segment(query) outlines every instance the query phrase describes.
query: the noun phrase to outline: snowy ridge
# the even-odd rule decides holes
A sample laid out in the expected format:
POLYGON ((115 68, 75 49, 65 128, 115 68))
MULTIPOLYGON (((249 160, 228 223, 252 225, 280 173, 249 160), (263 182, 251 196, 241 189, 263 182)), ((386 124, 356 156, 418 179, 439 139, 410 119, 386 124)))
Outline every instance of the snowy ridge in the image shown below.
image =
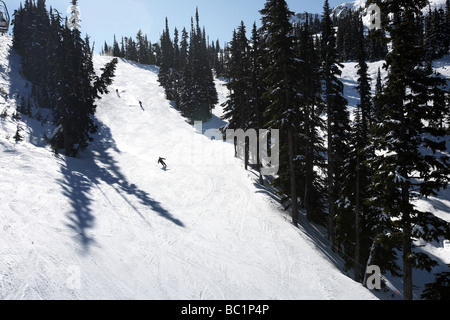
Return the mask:
MULTIPOLYGON (((120 60, 111 93, 98 102, 97 120, 99 131, 89 149, 77 159, 65 158, 39 143, 44 133, 51 134, 51 128, 48 124, 25 117, 20 120, 11 119, 16 104, 11 93, 28 90, 26 83, 20 76, 17 58, 11 50, 11 38, 2 38, 0 44, 0 83, 10 95, 0 96, 0 110, 8 108, 8 116, 0 121, 0 257, 0 299, 236 299, 378 299, 375 295, 342 273, 342 260, 312 239, 314 234, 291 226, 284 218, 282 209, 269 189, 258 186, 252 173, 244 170, 241 160, 233 158, 233 145, 207 139, 193 128, 165 99, 163 90, 157 82, 157 68, 120 60), (18 143, 12 138, 18 125, 23 126, 24 141, 18 143), (164 171, 155 163, 160 155, 167 158, 168 170, 164 171), (230 155, 229 160, 219 161, 223 155, 230 155)), ((204 128, 213 129, 223 124, 219 118, 221 110, 217 110, 215 116, 204 128)), ((112 58, 95 56, 95 64, 97 71, 112 58)), ((217 81, 221 99, 225 99, 226 89, 217 81)))
MULTIPOLYGON (((354 0, 356 1, 346 2, 341 4, 337 6, 333 9, 333 15, 337 17, 339 17, 346 14, 346 12, 350 11, 357 11, 357 10, 366 8, 369 1, 370 0, 354 0)), ((430 5, 425 8, 424 9, 424 13, 428 12, 428 8, 430 8, 434 11, 434 8, 441 8, 445 7, 446 0, 429 0, 429 4, 430 5)))
MULTIPOLYGON (((338 18, 346 15, 350 11, 355 11, 362 10, 362 19, 365 26, 368 27, 372 24, 370 13, 366 9, 369 2, 371 1, 367 0, 356 0, 351 2, 346 2, 339 5, 332 10, 332 15, 338 18)), ((435 8, 439 9, 440 8, 445 8, 446 0, 429 0, 429 5, 423 9, 423 14, 428 14, 429 9, 434 10, 435 8)))
MULTIPOLYGON (((371 15, 366 11, 369 0, 354 0, 356 1, 345 2, 339 5, 332 9, 331 16, 338 18, 345 16, 348 12, 362 10, 362 16, 364 25, 368 27, 371 23, 371 15)), ((423 13, 427 14, 429 9, 433 10, 436 8, 445 8, 446 0, 429 0, 429 6, 423 9, 423 13)), ((296 13, 292 18, 292 22, 301 24, 306 22, 306 13, 296 13)), ((322 14, 313 14, 313 19, 316 17, 322 20, 322 14)))

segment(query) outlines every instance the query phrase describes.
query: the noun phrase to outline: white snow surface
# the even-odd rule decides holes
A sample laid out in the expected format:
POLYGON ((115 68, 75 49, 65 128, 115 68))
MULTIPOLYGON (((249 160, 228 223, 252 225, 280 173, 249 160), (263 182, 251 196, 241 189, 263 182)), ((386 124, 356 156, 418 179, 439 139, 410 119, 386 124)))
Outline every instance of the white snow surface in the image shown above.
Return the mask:
MULTIPOLYGON (((338 18, 346 15, 350 11, 355 11, 363 9, 362 17, 364 25, 368 27, 371 25, 372 21, 370 14, 367 9, 368 9, 368 0, 353 0, 355 1, 345 2, 335 7, 332 11, 332 15, 338 18)), ((428 10, 441 9, 445 9, 446 0, 429 0, 427 6, 422 10, 424 14, 428 14, 428 10)))
MULTIPOLYGON (((347 10, 356 10, 367 7, 368 0, 355 0, 353 1, 345 2, 337 6, 333 9, 336 15, 339 17, 339 15, 347 10)), ((424 11, 428 12, 428 8, 430 8, 434 11, 434 8, 440 9, 441 8, 445 9, 446 0, 428 0, 428 4, 424 10, 424 11)))
MULTIPOLYGON (((254 173, 244 170, 241 160, 235 159, 232 145, 217 141, 210 141, 197 131, 170 105, 157 81, 157 68, 120 60, 111 92, 99 100, 96 117, 99 127, 94 143, 75 160, 56 154, 41 140, 45 131, 49 136, 54 128, 49 123, 24 117, 14 121, 11 116, 17 102, 17 92, 24 96, 30 88, 21 77, 19 59, 11 49, 11 37, 0 37, 0 86, 7 94, 0 94, 0 112, 6 110, 9 117, 0 120, 0 299, 52 299, 75 300, 82 299, 219 300, 252 299, 275 300, 366 300, 379 299, 373 293, 351 279, 341 271, 342 261, 317 241, 307 229, 293 227, 285 217, 285 213, 268 188, 258 187, 254 173), (16 143, 13 138, 19 124, 25 141, 16 143), (156 162, 159 156, 167 158, 168 170, 164 171, 156 162)), ((222 111, 218 107, 212 120, 205 125, 205 129, 217 128, 224 123, 218 118, 222 111)), ((98 70, 112 58, 95 56, 95 65, 98 70)), ((221 81, 217 80, 221 102, 227 94, 221 81)))

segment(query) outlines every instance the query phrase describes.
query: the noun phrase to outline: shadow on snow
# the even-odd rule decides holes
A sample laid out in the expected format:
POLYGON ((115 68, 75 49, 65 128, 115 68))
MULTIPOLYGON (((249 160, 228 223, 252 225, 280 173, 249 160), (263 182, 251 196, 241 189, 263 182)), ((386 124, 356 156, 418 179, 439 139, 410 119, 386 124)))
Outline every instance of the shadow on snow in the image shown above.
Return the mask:
POLYGON ((91 244, 95 241, 88 231, 95 226, 95 218, 92 206, 94 200, 92 197, 94 187, 97 188, 105 197, 110 202, 106 195, 100 187, 102 182, 111 186, 124 201, 146 224, 150 225, 142 209, 137 207, 130 199, 130 197, 136 198, 140 204, 164 218, 172 222, 177 226, 184 227, 183 223, 177 219, 158 202, 154 199, 145 191, 140 189, 134 184, 130 183, 122 173, 116 161, 111 155, 111 151, 120 154, 109 129, 103 123, 98 123, 99 127, 99 131, 95 137, 95 141, 88 151, 84 153, 80 159, 66 158, 65 163, 61 167, 61 172, 64 177, 62 181, 60 181, 63 188, 63 193, 69 200, 71 206, 71 210, 68 214, 68 227, 72 229, 76 234, 79 241, 82 245, 84 250, 88 251, 91 244))

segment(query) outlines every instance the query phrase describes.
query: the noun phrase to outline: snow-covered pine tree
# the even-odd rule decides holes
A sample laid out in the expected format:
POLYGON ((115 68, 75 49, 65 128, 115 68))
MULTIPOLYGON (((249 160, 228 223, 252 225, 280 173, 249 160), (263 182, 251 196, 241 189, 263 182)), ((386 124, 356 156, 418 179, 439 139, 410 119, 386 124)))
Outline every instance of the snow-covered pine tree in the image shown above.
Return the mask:
POLYGON ((173 43, 171 39, 169 27, 168 23, 168 19, 166 18, 166 24, 165 29, 162 34, 160 42, 161 44, 161 60, 160 67, 158 75, 158 79, 161 86, 165 89, 166 97, 169 101, 174 99, 173 90, 173 82, 172 71, 174 64, 174 48, 173 43))
MULTIPOLYGON (((246 33, 246 29, 243 20, 238 29, 233 32, 233 36, 230 45, 230 57, 227 62, 226 75, 230 80, 226 85, 229 92, 227 99, 223 104, 224 112, 223 118, 228 121, 228 128, 236 130, 239 129, 247 130, 249 128, 251 115, 249 106, 250 100, 250 93, 251 77, 250 70, 251 68, 249 54, 249 45, 246 33)), ((235 139, 235 152, 237 156, 238 141, 235 139)))
MULTIPOLYGON (((391 248, 400 248, 402 253, 403 293, 405 300, 413 299, 413 283, 412 270, 416 268, 430 270, 436 263, 431 257, 414 249, 415 240, 438 241, 441 236, 450 236, 449 224, 428 212, 422 211, 414 204, 416 200, 436 195, 439 190, 447 187, 450 176, 450 161, 446 151, 445 129, 435 123, 445 110, 443 85, 447 82, 433 73, 429 64, 425 63, 426 53, 424 46, 420 44, 416 19, 420 18, 422 9, 428 4, 426 0, 386 2, 382 4, 382 10, 393 15, 392 20, 388 22, 387 27, 392 39, 392 51, 387 57, 386 63, 389 73, 387 82, 382 93, 375 99, 381 107, 381 117, 374 130, 375 135, 374 144, 378 155, 371 164, 374 170, 373 189, 377 191, 377 203, 389 220, 390 236, 380 240, 379 245, 391 248)), ((395 253, 390 263, 396 266, 395 253)))
POLYGON ((360 282, 362 274, 365 269, 360 266, 367 261, 369 255, 371 231, 366 224, 366 220, 370 219, 369 211, 371 210, 365 201, 368 197, 367 191, 371 176, 371 172, 370 168, 367 164, 367 159, 371 157, 372 148, 370 148, 370 117, 372 108, 370 79, 368 75, 367 54, 365 45, 364 26, 360 17, 357 27, 358 33, 356 54, 358 58, 358 87, 357 87, 360 97, 360 101, 354 113, 354 116, 349 143, 350 148, 348 156, 345 160, 345 164, 342 169, 345 179, 338 208, 338 212, 336 222, 336 239, 337 245, 341 247, 346 254, 344 257, 348 267, 353 267, 355 281, 360 282))
POLYGON ((23 136, 20 134, 21 130, 21 129, 19 125, 17 125, 16 133, 15 133, 14 137, 13 137, 16 142, 17 143, 24 140, 23 136))
POLYGON ((218 96, 214 81, 213 74, 209 61, 208 49, 205 30, 200 29, 198 9, 197 7, 195 19, 196 24, 191 17, 191 31, 189 36, 184 28, 180 45, 180 58, 179 69, 180 74, 178 83, 179 97, 179 108, 191 122, 198 120, 205 121, 211 118, 212 114, 212 110, 218 102, 218 96))
POLYGON ((120 57, 120 49, 118 43, 116 39, 116 35, 114 35, 113 46, 112 53, 114 57, 120 57))
POLYGON ((446 0, 445 13, 445 28, 444 32, 445 36, 445 41, 447 53, 449 49, 450 51, 450 0, 446 0))
MULTIPOLYGON (((388 52, 388 43, 387 34, 384 26, 382 25, 380 29, 375 29, 369 30, 367 38, 368 42, 368 57, 370 61, 376 61, 383 60, 388 52)), ((382 13, 381 19, 385 18, 382 13)))
POLYGON ((328 163, 327 170, 328 206, 328 229, 331 248, 335 249, 335 220, 337 212, 337 205, 344 183, 341 169, 345 160, 349 153, 348 147, 350 126, 349 125, 349 114, 347 110, 347 101, 343 94, 344 87, 339 77, 342 73, 336 48, 336 36, 331 17, 331 11, 328 0, 326 0, 324 6, 321 46, 322 63, 321 70, 324 90, 323 94, 326 107, 327 121, 327 141, 328 155, 327 159, 328 163))
POLYGON ((291 207, 291 217, 294 225, 298 225, 298 208, 297 173, 296 162, 298 158, 296 143, 303 120, 303 107, 299 95, 299 87, 301 75, 301 66, 294 47, 293 27, 291 23, 292 14, 285 0, 267 0, 264 7, 261 11, 263 32, 266 39, 266 48, 264 55, 267 66, 264 75, 267 88, 263 96, 268 105, 266 109, 265 116, 268 122, 268 129, 280 129, 280 165, 279 176, 274 182, 290 195, 291 207))
POLYGON ((340 61, 348 61, 357 59, 358 46, 357 41, 354 40, 358 38, 358 32, 357 34, 358 27, 357 23, 360 16, 360 11, 355 12, 351 10, 341 17, 337 18, 335 25, 337 25, 336 43, 336 47, 339 57, 340 61))
MULTIPOLYGON (((253 27, 249 50, 250 72, 249 101, 249 107, 252 117, 250 127, 257 130, 264 128, 265 121, 264 116, 264 103, 262 96, 265 90, 263 78, 263 70, 262 42, 260 34, 256 25, 254 22, 253 27)), ((258 138, 257 155, 256 154, 257 162, 257 169, 259 173, 259 182, 261 185, 264 183, 261 171, 262 164, 261 164, 259 155, 261 146, 258 138)))
POLYGON ((172 89, 171 95, 176 107, 179 108, 180 98, 180 92, 179 88, 181 72, 180 65, 180 56, 179 37, 179 33, 177 28, 174 29, 173 53, 173 66, 171 75, 172 81, 171 80, 172 85, 172 89))
POLYGON ((198 9, 197 7, 195 18, 195 26, 192 19, 191 21, 191 29, 188 62, 191 75, 190 81, 191 83, 189 90, 186 94, 189 101, 189 106, 185 111, 186 115, 193 121, 198 120, 205 121, 211 118, 212 110, 218 101, 218 95, 216 90, 211 67, 209 63, 205 31, 200 28, 198 9))
MULTIPOLYGON (((233 38, 229 46, 230 57, 227 61, 226 66, 226 77, 231 80, 226 85, 230 93, 227 100, 223 105, 225 113, 223 119, 227 119, 229 123, 226 128, 247 130, 252 129, 258 130, 263 128, 264 121, 263 116, 264 109, 261 97, 264 91, 262 76, 262 70, 260 48, 261 43, 256 24, 253 26, 251 44, 247 38, 244 22, 241 22, 239 28, 233 32, 233 38)), ((256 151, 257 154, 249 155, 249 147, 246 142, 245 146, 239 146, 245 148, 245 168, 247 169, 249 162, 250 156, 252 156, 257 159, 257 170, 260 170, 259 153, 259 143, 256 151)), ((236 154, 238 149, 237 141, 235 141, 236 154)), ((263 183, 261 174, 259 183, 263 183)))
MULTIPOLYGON (((450 272, 442 272, 435 275, 435 282, 426 284, 423 294, 421 296, 422 299, 436 301, 450 301, 450 272)), ((450 268, 450 265, 447 266, 450 268)))
POLYGON ((180 46, 179 66, 180 70, 179 87, 179 109, 183 112, 184 116, 189 117, 189 113, 192 107, 193 100, 192 98, 194 93, 192 91, 192 77, 193 77, 191 65, 189 61, 189 35, 185 27, 182 31, 182 36, 180 46))
POLYGON ((435 8, 434 14, 433 17, 435 19, 435 23, 437 27, 437 32, 438 52, 438 56, 439 58, 448 53, 448 45, 447 40, 449 36, 447 35, 450 31, 447 27, 446 21, 446 17, 445 12, 443 8, 435 8))
POLYGON ((325 131, 325 123, 321 117, 324 110, 324 105, 322 97, 322 90, 320 74, 320 60, 318 49, 315 45, 312 31, 310 25, 311 19, 307 13, 305 23, 296 27, 298 56, 302 65, 302 71, 301 84, 299 88, 304 107, 304 127, 300 134, 303 138, 299 147, 303 156, 300 163, 298 170, 301 174, 298 180, 298 186, 308 221, 324 224, 326 220, 324 213, 324 182, 318 171, 325 169, 325 160, 324 155, 326 152, 324 145, 324 140, 319 133, 325 131))
POLYGON ((138 61, 138 51, 136 43, 131 36, 130 38, 125 38, 127 39, 126 46, 126 59, 133 61, 138 61))
MULTIPOLYGON (((100 77, 95 76, 92 59, 92 53, 88 38, 82 40, 80 31, 76 29, 70 30, 58 14, 49 13, 46 9, 44 0, 40 0, 36 4, 29 1, 17 11, 15 23, 14 45, 23 59, 25 74, 34 87, 33 93, 38 97, 37 102, 52 109, 55 123, 63 129, 54 142, 60 148, 65 148, 67 156, 76 156, 77 152, 85 148, 92 139, 91 135, 98 129, 91 117, 95 112, 95 100, 99 98, 99 93, 107 91, 106 87, 111 83, 117 60, 112 61, 105 69, 105 73, 100 77)), ((77 0, 72 0, 72 5, 77 5, 77 0)))
POLYGON ((438 49, 437 46, 438 45, 437 40, 436 20, 434 19, 433 18, 433 12, 431 11, 431 7, 430 7, 427 15, 425 18, 425 34, 424 38, 426 49, 427 58, 431 61, 432 60, 436 58, 438 49))
POLYGON ((214 56, 214 64, 215 76, 218 78, 222 77, 224 72, 224 59, 223 54, 224 54, 223 50, 220 45, 219 40, 216 40, 214 56))
POLYGON ((125 47, 125 41, 123 35, 121 39, 120 53, 119 57, 121 58, 125 58, 126 54, 125 47))

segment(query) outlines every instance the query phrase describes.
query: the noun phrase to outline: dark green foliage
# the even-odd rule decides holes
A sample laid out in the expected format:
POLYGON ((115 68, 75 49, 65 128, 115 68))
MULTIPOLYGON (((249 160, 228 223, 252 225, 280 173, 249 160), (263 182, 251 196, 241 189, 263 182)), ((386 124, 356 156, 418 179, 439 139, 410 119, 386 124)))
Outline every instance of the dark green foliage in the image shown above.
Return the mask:
MULTIPOLYGON (((225 75, 229 80, 226 85, 229 91, 228 100, 222 105, 225 112, 223 118, 228 120, 228 125, 222 130, 229 129, 242 129, 245 131, 252 129, 258 130, 263 129, 264 121, 264 108, 262 95, 264 91, 261 48, 261 41, 259 32, 254 24, 252 31, 251 41, 247 39, 246 28, 242 21, 240 27, 233 34, 233 39, 228 48, 230 56, 226 63, 226 68, 225 75)), ((257 164, 257 169, 260 169, 259 154, 249 155, 248 145, 245 146, 245 166, 247 170, 250 156, 258 159, 257 164)), ((263 183, 261 175, 259 183, 263 183)), ((238 146, 236 140, 236 152, 238 146)), ((259 145, 256 151, 259 152, 259 145)))
POLYGON ((224 51, 220 46, 219 40, 218 39, 214 45, 214 41, 212 44, 208 49, 210 53, 210 64, 213 68, 215 71, 215 76, 218 78, 223 77, 224 73, 224 51))
POLYGON ((447 2, 446 9, 441 8, 439 9, 435 8, 433 11, 429 7, 428 14, 424 20, 425 33, 423 37, 426 50, 426 56, 429 61, 434 60, 443 56, 448 53, 450 46, 450 36, 449 9, 450 9, 448 1, 447 2))
POLYGON ((120 46, 116 39, 116 35, 114 35, 113 45, 109 46, 106 42, 102 51, 102 55, 110 55, 118 58, 122 58, 133 61, 143 64, 152 65, 160 65, 161 57, 160 58, 161 53, 160 46, 161 45, 157 44, 152 45, 148 39, 146 34, 145 36, 140 29, 135 38, 131 37, 122 37, 121 39, 120 46))
POLYGON ((331 246, 334 249, 335 241, 335 221, 337 210, 338 201, 341 197, 341 191, 343 190, 345 179, 340 169, 344 166, 345 160, 349 153, 349 114, 347 108, 347 101, 343 95, 344 86, 339 78, 341 73, 338 55, 336 48, 336 38, 335 33, 330 15, 331 11, 329 5, 328 0, 326 0, 324 5, 322 42, 321 45, 322 65, 321 69, 324 88, 324 99, 326 107, 327 121, 328 157, 327 177, 328 199, 328 227, 331 246))
POLYGON ((346 253, 345 258, 349 267, 353 267, 355 271, 355 281, 359 282, 365 269, 360 267, 370 258, 370 244, 375 236, 372 231, 376 220, 372 219, 376 213, 375 209, 368 204, 370 180, 373 173, 367 161, 374 157, 374 151, 371 145, 370 129, 372 116, 372 105, 370 79, 368 75, 367 54, 364 36, 364 27, 361 19, 357 26, 358 34, 356 52, 358 63, 358 89, 360 97, 360 102, 356 109, 349 143, 350 151, 342 169, 345 179, 339 203, 336 225, 336 236, 338 245, 342 247, 346 253))
MULTIPOLYGON (((33 96, 40 106, 50 108, 53 112, 54 122, 60 128, 60 132, 53 143, 65 149, 65 154, 74 158, 80 150, 84 150, 92 140, 92 135, 97 131, 97 127, 92 117, 95 113, 96 106, 95 101, 100 98, 100 94, 108 93, 107 87, 111 85, 117 60, 114 60, 103 69, 103 74, 99 77, 95 74, 92 59, 92 52, 88 37, 83 41, 79 29, 70 30, 58 13, 47 12, 44 0, 35 3, 26 0, 25 6, 16 11, 14 23, 14 47, 22 57, 24 74, 33 85, 33 96)), ((73 0, 71 4, 76 5, 77 1, 73 0)), ((31 106, 30 101, 27 106, 31 106)))
POLYGON ((261 11, 263 24, 262 31, 266 38, 266 49, 263 53, 266 66, 263 73, 266 90, 263 95, 266 104, 265 116, 268 128, 280 130, 280 165, 279 176, 275 181, 275 185, 280 187, 290 195, 291 217, 295 226, 298 222, 298 201, 297 172, 299 155, 298 151, 300 127, 304 120, 304 107, 298 93, 300 83, 301 65, 294 47, 295 41, 291 19, 293 13, 288 8, 287 3, 283 0, 268 0, 261 11))
POLYGON ((205 31, 200 28, 198 10, 196 12, 195 23, 191 19, 191 30, 188 45, 187 40, 187 33, 183 36, 180 55, 180 62, 181 78, 176 80, 180 82, 179 86, 180 92, 180 103, 179 107, 191 121, 205 121, 211 118, 212 114, 212 110, 218 102, 218 96, 215 85, 212 70, 208 57, 208 51, 205 31))
POLYGON ((238 29, 238 30, 233 33, 233 37, 229 48, 231 55, 227 63, 227 76, 230 80, 227 84, 229 95, 227 101, 223 104, 224 110, 224 114, 223 118, 228 120, 229 127, 235 129, 239 128, 247 131, 249 125, 251 122, 251 111, 249 107, 250 95, 251 74, 250 72, 251 64, 249 51, 250 49, 246 33, 246 29, 243 21, 238 29))
POLYGON ((13 137, 16 142, 24 141, 23 140, 23 138, 20 133, 21 129, 20 129, 19 125, 17 125, 17 129, 15 134, 14 137, 13 137))
POLYGON ((398 242, 396 246, 402 249, 404 295, 405 299, 412 299, 412 268, 429 269, 436 264, 431 258, 414 250, 413 240, 438 241, 440 236, 448 236, 450 231, 449 224, 435 217, 431 213, 420 211, 415 205, 413 201, 436 195, 439 190, 447 187, 450 177, 450 160, 446 153, 446 130, 440 125, 447 110, 444 87, 446 81, 434 74, 427 60, 423 41, 422 30, 416 26, 421 18, 421 9, 426 5, 426 1, 417 0, 403 3, 400 9, 400 2, 385 3, 382 8, 385 12, 394 13, 393 20, 386 26, 392 37, 393 49, 386 60, 389 73, 386 85, 381 93, 375 99, 380 118, 374 126, 374 147, 382 154, 374 158, 371 164, 375 171, 372 184, 377 203, 390 220, 386 221, 393 236, 398 242))
POLYGON ((7 118, 8 114, 6 106, 1 113, 0 116, 0 118, 4 119, 7 118))
POLYGON ((298 186, 303 205, 308 220, 316 223, 325 224, 326 218, 324 213, 325 199, 325 181, 317 171, 325 171, 326 166, 324 140, 319 133, 325 131, 325 123, 321 116, 325 108, 322 96, 322 88, 320 72, 320 59, 319 48, 315 46, 313 35, 313 29, 310 25, 311 19, 307 13, 305 24, 296 27, 296 32, 298 39, 296 51, 297 51, 299 60, 302 61, 301 70, 302 76, 300 80, 299 91, 301 94, 301 100, 304 105, 304 122, 303 126, 300 130, 301 142, 299 146, 299 152, 302 156, 298 160, 299 181, 298 186))
POLYGON ((358 41, 354 41, 359 38, 358 31, 358 23, 360 15, 359 10, 358 12, 350 11, 341 18, 336 21, 333 25, 337 25, 336 44, 336 49, 338 53, 340 61, 353 61, 357 59, 358 45, 359 47, 358 41))
POLYGON ((160 44, 161 42, 161 62, 158 77, 161 87, 165 88, 166 94, 166 98, 169 100, 174 100, 173 87, 173 80, 172 73, 175 62, 174 59, 174 46, 171 39, 167 17, 166 20, 166 27, 162 34, 160 44))
POLYGON ((450 301, 450 272, 443 272, 436 275, 435 282, 424 285, 426 286, 421 296, 422 299, 429 300, 443 300, 450 301))
POLYGON ((176 105, 191 122, 198 120, 205 121, 211 118, 212 110, 218 102, 218 98, 209 57, 205 31, 200 29, 198 10, 196 11, 196 25, 192 19, 190 37, 184 28, 180 45, 178 45, 178 30, 175 31, 175 43, 171 39, 167 19, 166 20, 166 28, 161 36, 159 81, 161 85, 165 90, 167 99, 175 102, 176 105))

